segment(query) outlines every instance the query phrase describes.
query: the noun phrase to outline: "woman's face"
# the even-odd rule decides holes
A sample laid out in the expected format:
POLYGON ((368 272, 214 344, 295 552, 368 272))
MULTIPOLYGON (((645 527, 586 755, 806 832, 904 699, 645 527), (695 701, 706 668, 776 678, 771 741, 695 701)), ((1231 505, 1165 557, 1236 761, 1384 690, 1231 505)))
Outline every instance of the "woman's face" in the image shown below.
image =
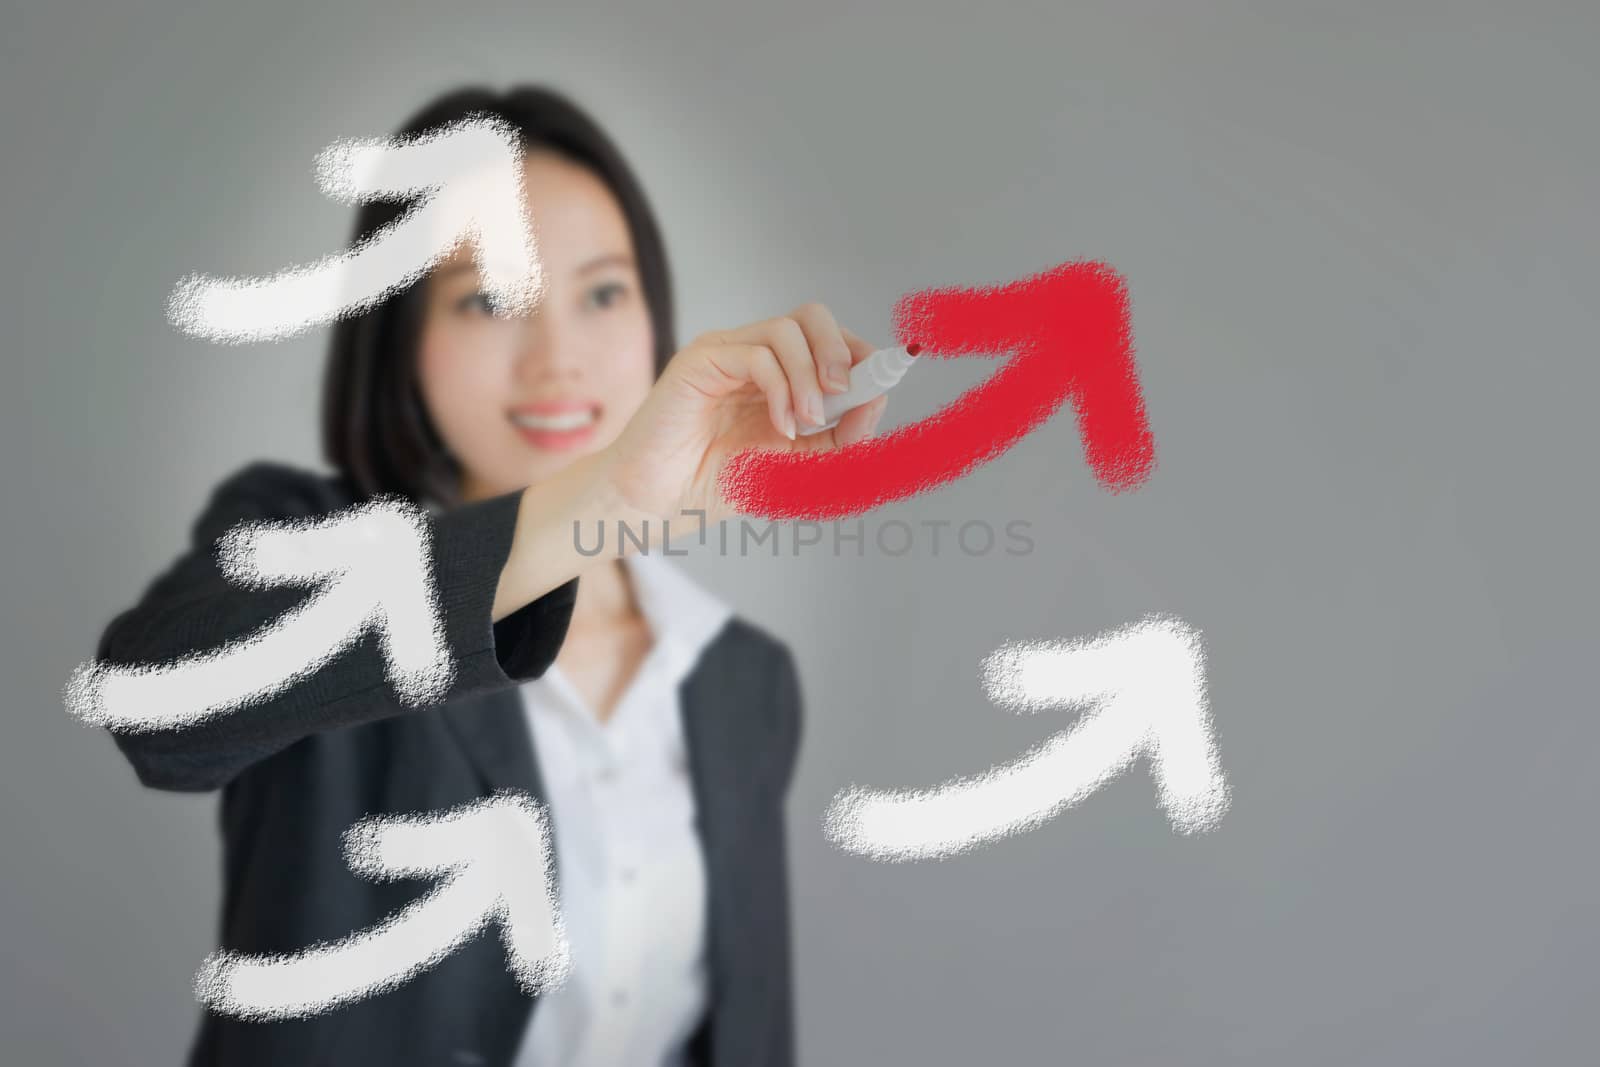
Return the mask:
POLYGON ((543 148, 525 153, 525 190, 545 286, 537 308, 523 317, 498 317, 480 287, 471 247, 463 244, 427 280, 418 357, 423 402, 444 444, 462 465, 462 498, 473 501, 522 489, 613 441, 647 395, 654 381, 654 337, 625 216, 609 188, 594 173, 543 148))

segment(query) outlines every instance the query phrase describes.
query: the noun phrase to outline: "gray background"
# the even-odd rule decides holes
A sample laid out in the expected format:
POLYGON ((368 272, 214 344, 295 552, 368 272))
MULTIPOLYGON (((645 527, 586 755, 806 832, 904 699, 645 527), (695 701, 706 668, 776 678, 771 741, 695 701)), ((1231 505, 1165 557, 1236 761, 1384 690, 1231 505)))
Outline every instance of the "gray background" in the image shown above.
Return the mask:
MULTIPOLYGON (((923 286, 1002 282, 1074 257, 1106 258, 1127 276, 1159 470, 1140 492, 1113 496, 1095 485, 1065 413, 965 480, 868 518, 1029 520, 1035 553, 970 557, 923 541, 906 557, 690 558, 691 571, 797 650, 806 694, 806 740, 792 806, 801 1052, 806 1063, 1473 1064, 1589 1061, 1597 987, 1595 709, 1594 406, 1600 8, 1523 5, 1000 5, 606 5, 311 3, 12 3, 0 35, 4 509, 1 1060, 18 1063, 172 1063, 196 1019, 188 984, 212 942, 217 889, 214 800, 143 791, 106 737, 71 721, 58 692, 101 628, 179 548, 211 484, 258 456, 316 466, 315 405, 325 334, 237 349, 179 337, 163 319, 169 287, 186 272, 263 273, 325 253, 345 238, 351 209, 320 198, 309 171, 315 151, 338 137, 383 135, 429 94, 464 80, 542 80, 569 90, 616 133, 662 213, 680 285, 683 338, 822 300, 859 333, 886 341, 894 298, 923 286), (1088 637, 1153 611, 1172 611, 1205 632, 1212 706, 1235 805, 1214 833, 1186 839, 1169 831, 1142 766, 1042 828, 947 861, 887 866, 837 852, 821 836, 820 813, 839 787, 930 785, 1015 756, 1059 725, 988 705, 977 666, 1004 638, 1088 637)), ((922 417, 992 370, 981 360, 920 368, 893 397, 887 424, 922 417)))

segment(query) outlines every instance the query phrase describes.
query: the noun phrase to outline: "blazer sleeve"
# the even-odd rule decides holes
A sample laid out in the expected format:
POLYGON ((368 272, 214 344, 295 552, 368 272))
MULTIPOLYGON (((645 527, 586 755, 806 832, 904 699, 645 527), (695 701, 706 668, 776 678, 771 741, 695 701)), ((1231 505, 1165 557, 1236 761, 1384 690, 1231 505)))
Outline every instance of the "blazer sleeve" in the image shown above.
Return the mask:
MULTIPOLYGON (((254 463, 234 474, 217 488, 192 528, 190 548, 148 586, 136 604, 112 619, 96 645, 101 663, 122 665, 163 663, 240 640, 268 625, 316 591, 300 587, 246 589, 224 578, 214 552, 215 540, 241 522, 320 515, 352 503, 331 491, 328 479, 314 473, 272 463, 254 463)), ((369 628, 354 644, 315 671, 273 695, 184 727, 113 735, 144 785, 163 789, 197 792, 221 787, 250 765, 315 732, 346 727, 409 711, 390 688, 377 634, 369 628)), ((429 516, 433 574, 445 638, 455 666, 454 681, 439 703, 522 683, 545 674, 564 641, 576 598, 576 577, 496 623, 490 618, 500 574, 509 553, 522 495, 510 493, 429 516)))

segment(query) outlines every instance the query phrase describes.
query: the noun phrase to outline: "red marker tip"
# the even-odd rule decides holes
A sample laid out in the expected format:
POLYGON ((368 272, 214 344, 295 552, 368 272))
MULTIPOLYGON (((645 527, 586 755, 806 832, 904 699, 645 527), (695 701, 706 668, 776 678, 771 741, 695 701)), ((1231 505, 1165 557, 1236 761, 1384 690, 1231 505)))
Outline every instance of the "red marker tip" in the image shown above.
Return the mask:
POLYGON ((905 350, 908 355, 914 357, 918 355, 921 349, 920 345, 913 343, 905 346, 905 350))

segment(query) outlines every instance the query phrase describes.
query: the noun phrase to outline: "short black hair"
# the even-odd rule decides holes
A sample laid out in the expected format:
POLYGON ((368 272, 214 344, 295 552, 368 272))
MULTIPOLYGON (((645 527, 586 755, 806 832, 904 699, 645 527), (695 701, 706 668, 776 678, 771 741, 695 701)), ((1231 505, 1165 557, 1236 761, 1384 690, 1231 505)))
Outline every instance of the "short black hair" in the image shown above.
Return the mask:
MULTIPOLYGON (((398 493, 420 503, 431 502, 447 508, 459 503, 460 466, 445 448, 427 412, 420 387, 417 355, 427 275, 360 314, 339 321, 334 329, 324 372, 321 419, 323 455, 361 499, 381 493, 398 493)), ((474 116, 496 116, 521 131, 525 147, 549 149, 593 172, 615 195, 631 233, 636 265, 653 328, 657 377, 676 348, 671 277, 662 236, 652 209, 629 165, 598 123, 560 91, 540 86, 516 86, 502 93, 479 87, 458 89, 440 96, 412 116, 396 134, 411 137, 474 116)), ((375 200, 360 207, 352 245, 394 221, 410 204, 375 200)))

